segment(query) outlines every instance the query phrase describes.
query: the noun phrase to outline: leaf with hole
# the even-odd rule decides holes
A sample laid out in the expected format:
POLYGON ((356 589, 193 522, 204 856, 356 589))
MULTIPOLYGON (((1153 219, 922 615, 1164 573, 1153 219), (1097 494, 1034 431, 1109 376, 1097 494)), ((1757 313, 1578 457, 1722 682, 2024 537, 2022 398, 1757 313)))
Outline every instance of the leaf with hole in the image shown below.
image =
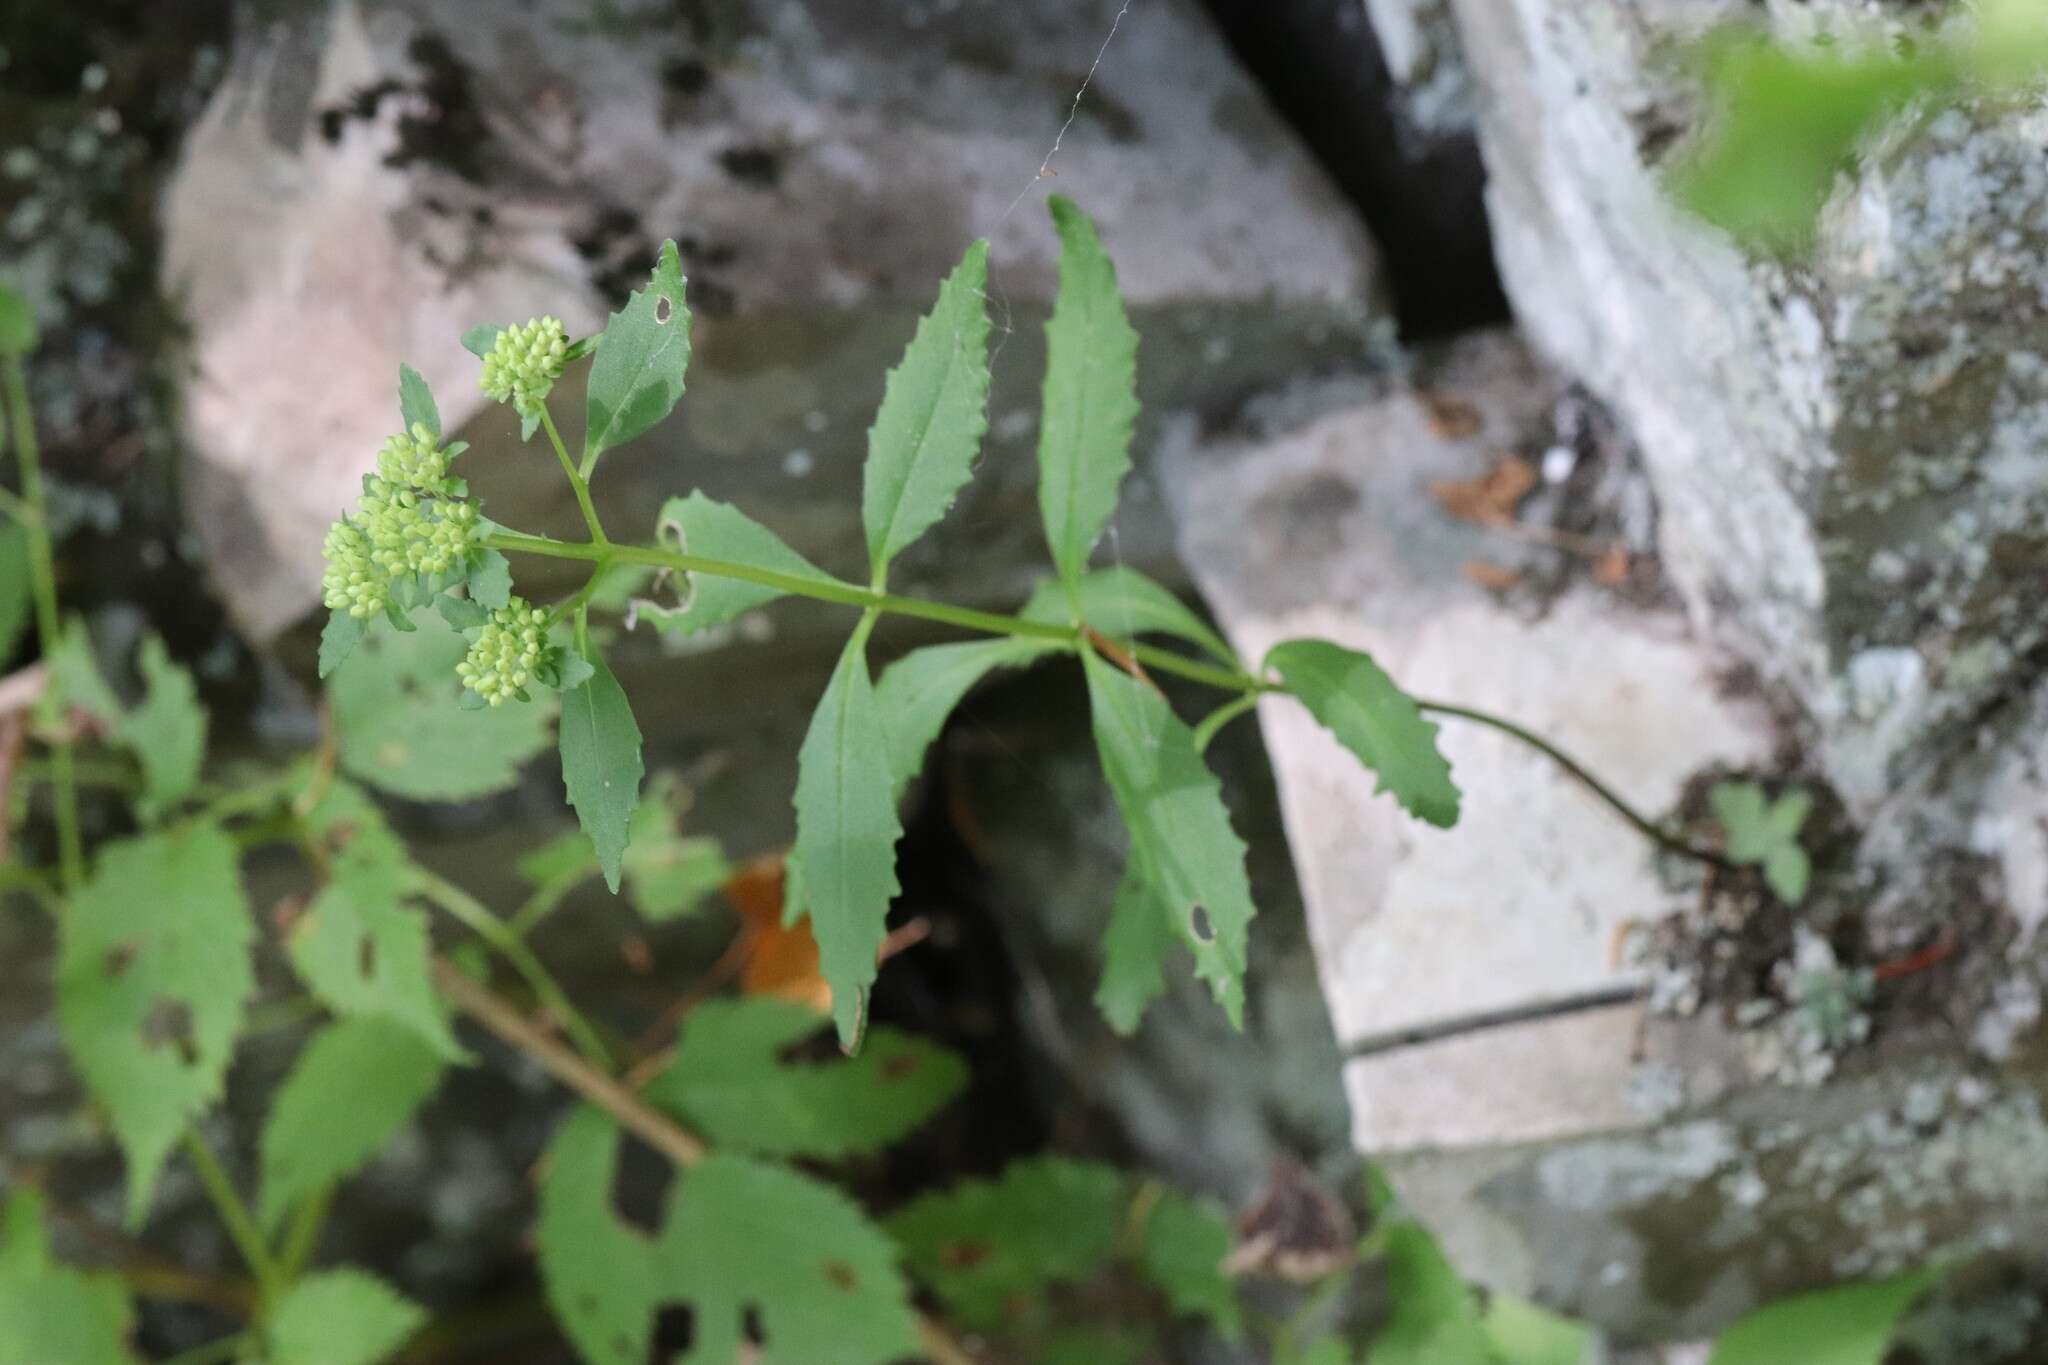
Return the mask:
POLYGON ((1442 828, 1452 827, 1458 820, 1460 795, 1437 743, 1438 725, 1425 719, 1414 702, 1369 655, 1324 640, 1302 639, 1275 645, 1265 661, 1325 729, 1379 778, 1375 791, 1390 794, 1415 817, 1442 828))
POLYGON ((609 889, 617 893, 644 769, 641 734, 624 692, 598 652, 582 656, 593 674, 561 696, 560 748, 567 799, 575 809, 584 832, 589 837, 609 889))
POLYGON ((308 1040, 276 1095, 261 1132, 259 1218, 272 1231, 295 1206, 348 1175, 368 1161, 438 1087, 445 1066, 442 1055, 405 1026, 385 1017, 365 1015, 329 1023, 308 1040))
POLYGON ((151 634, 143 643, 138 658, 146 690, 141 704, 122 715, 114 730, 115 738, 137 756, 144 782, 137 808, 147 822, 159 819, 189 794, 198 783, 205 750, 208 722, 189 671, 171 660, 160 638, 151 634))
POLYGON ((414 889, 409 866, 376 854, 373 845, 346 853, 335 862, 332 879, 290 931, 286 946, 292 965, 313 995, 341 1016, 385 1018, 405 1027, 439 1056, 452 1062, 468 1059, 451 1032, 443 1005, 431 982, 431 944, 425 915, 404 902, 414 889))
POLYGON ((425 379, 409 365, 400 364, 399 397, 402 429, 409 435, 416 425, 424 425, 435 440, 439 441, 442 435, 441 421, 437 406, 425 379))
POLYGON ((1878 1365, 1886 1359, 1891 1340, 1906 1310, 1940 1278, 1934 1270, 1918 1270, 1883 1280, 1844 1285, 1774 1302, 1752 1313, 1725 1330, 1715 1344, 1707 1365, 1774 1365, 1796 1361, 1800 1365, 1878 1365))
POLYGON ((691 316, 685 300, 685 282, 675 241, 664 241, 647 288, 633 293, 623 310, 610 315, 589 374, 586 408, 586 432, 583 458, 586 469, 606 450, 634 439, 667 417, 683 396, 691 349, 691 316))
MULTIPOLYGON (((673 550, 727 561, 813 583, 836 585, 839 581, 815 567, 772 532, 736 508, 694 492, 686 498, 671 498, 664 504, 657 522, 657 540, 673 550)), ((677 605, 668 606, 649 599, 638 600, 638 610, 663 630, 686 635, 730 622, 746 612, 786 595, 786 589, 707 574, 688 574, 677 605)))
POLYGON ((1130 444, 1139 406, 1135 391, 1138 336, 1128 320, 1113 266, 1090 219, 1064 196, 1053 196, 1048 204, 1061 240, 1058 293, 1047 329, 1047 358, 1039 448, 1041 512, 1049 547, 1061 581, 1077 586, 1091 553, 1115 509, 1119 487, 1130 466, 1130 444))
POLYGON ((678 1115, 716 1147, 764 1156, 833 1159, 878 1150, 906 1137, 962 1091, 968 1077, 964 1063, 950 1052, 889 1028, 872 1029, 857 1057, 807 1063, 784 1062, 785 1053, 817 1034, 824 1022, 807 1007, 780 999, 758 998, 703 1002, 687 1017, 673 1062, 646 1090, 647 1098, 678 1115))
POLYGON ((61 948, 56 980, 57 1012, 68 1050, 92 1097, 105 1113, 128 1160, 130 1220, 139 1223, 147 1210, 157 1173, 185 1128, 218 1099, 255 982, 250 953, 256 931, 239 877, 239 854, 233 840, 214 826, 201 824, 106 845, 91 879, 76 893, 60 927, 61 948))
POLYGON ((587 1106, 574 1111, 557 1132, 543 1160, 537 1226, 538 1255, 543 1286, 550 1307, 567 1336, 590 1365, 644 1365, 667 1288, 654 1240, 615 1214, 612 1195, 619 1159, 621 1132, 605 1113, 587 1106))
POLYGON ((297 1281, 269 1314, 264 1329, 272 1360, 297 1365, 376 1365, 391 1360, 426 1324, 427 1314, 375 1277, 353 1268, 316 1272, 297 1281))
POLYGON ((1249 926, 1256 913, 1245 868, 1245 846, 1232 827, 1218 781, 1203 762, 1192 733, 1157 690, 1119 671, 1090 650, 1083 653, 1093 726, 1103 770, 1131 834, 1133 862, 1171 914, 1177 929, 1195 956, 1197 975, 1206 981, 1235 1026, 1241 1024, 1249 926))
POLYGON ((410 633, 378 632, 367 637, 328 681, 341 764, 350 774, 394 795, 421 801, 466 801, 507 789, 518 781, 521 767, 548 747, 555 704, 545 692, 530 702, 464 713, 453 671, 468 647, 461 637, 439 626, 410 633))
POLYGON ((868 454, 863 473, 863 518, 875 581, 882 582, 889 562, 941 518, 970 477, 987 424, 989 322, 984 299, 988 243, 978 240, 942 285, 934 308, 920 321, 900 363, 888 375, 883 399, 869 434, 868 454))
POLYGON ((843 1048, 856 1047, 864 1027, 867 991, 877 976, 877 955, 885 937, 888 907, 900 888, 895 874, 895 845, 903 833, 894 805, 887 732, 869 677, 864 651, 865 631, 860 629, 849 641, 817 707, 800 750, 795 805, 797 824, 795 858, 801 860, 804 903, 821 953, 822 970, 833 991, 833 1010, 843 1048))
POLYGON ((749 1321, 759 1324, 763 1358, 791 1362, 831 1362, 835 1365, 885 1365, 917 1352, 915 1321, 891 1241, 840 1191, 786 1168, 718 1153, 679 1174, 659 1241, 662 1264, 678 1297, 692 1308, 696 1340, 680 1365, 723 1365, 740 1359, 749 1321))
POLYGON ((912 780, 922 768, 927 751, 962 698, 989 673, 999 669, 1024 666, 1060 648, 1056 643, 1022 638, 1003 638, 929 646, 912 651, 885 669, 875 688, 876 705, 888 734, 889 770, 893 779, 892 800, 899 801, 912 780))
POLYGON ((134 1365, 136 1358, 128 1343, 135 1316, 126 1289, 115 1275, 84 1272, 54 1261, 44 1220, 44 1198, 32 1189, 21 1188, 0 1205, 0 1361, 8 1365, 134 1365))
POLYGON ((1114 1255, 1127 1200, 1124 1176, 1108 1167, 1056 1158, 1035 1158, 1011 1163, 997 1181, 971 1180, 917 1198, 887 1220, 887 1229, 901 1246, 911 1274, 934 1293, 962 1321, 984 1331, 1001 1323, 1007 1305, 1018 1296, 1035 1295, 1057 1282, 1086 1282, 1114 1255))

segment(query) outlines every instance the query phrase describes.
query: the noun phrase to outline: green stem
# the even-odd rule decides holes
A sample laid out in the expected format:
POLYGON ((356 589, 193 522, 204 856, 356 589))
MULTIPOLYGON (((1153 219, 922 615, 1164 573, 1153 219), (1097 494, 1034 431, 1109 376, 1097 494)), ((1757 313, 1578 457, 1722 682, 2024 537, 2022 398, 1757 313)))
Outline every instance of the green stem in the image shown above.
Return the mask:
POLYGON ((1472 708, 1417 698, 1416 704, 1420 711, 1458 718, 1494 729, 1545 755, 1651 842, 1675 854, 1726 870, 1730 865, 1720 853, 1699 847, 1659 826, 1564 751, 1536 733, 1502 717, 1472 708))
POLYGON ((587 880, 598 874, 599 870, 594 861, 558 875, 537 888, 528 899, 506 922, 508 932, 523 941, 538 924, 554 911, 568 894, 587 880))
POLYGON ((23 891, 39 903, 54 921, 62 918, 64 903, 61 897, 43 876, 28 867, 8 864, 0 864, 0 891, 12 889, 23 891))
POLYGON ((195 1129, 186 1129, 183 1145, 208 1197, 243 1259, 257 1282, 266 1306, 274 1305, 284 1292, 286 1284, 260 1230, 215 1154, 195 1129))
POLYGON ((421 892, 443 908, 507 960, 524 981, 539 1002, 565 1030, 589 1062, 608 1071, 613 1064, 608 1049, 527 945, 511 931, 508 925, 462 888, 424 869, 415 870, 421 892))
MULTIPOLYGON (((28 541, 33 601, 42 658, 54 659, 60 632, 53 557, 48 532, 47 513, 25 368, 19 356, 8 354, 0 364, 0 380, 4 380, 5 398, 21 481, 22 522, 28 541)), ((74 891, 84 880, 84 862, 71 741, 59 738, 52 747, 52 768, 62 885, 67 892, 74 891)))
POLYGON ((1230 722, 1256 705, 1259 693, 1249 692, 1244 695, 1225 703, 1198 724, 1194 731, 1194 741, 1198 752, 1205 752, 1217 733, 1230 722))
MULTIPOLYGON (((138 775, 132 766, 115 762, 75 761, 72 767, 73 781, 81 786, 102 787, 132 792, 140 786, 138 775)), ((54 784, 56 777, 53 763, 39 760, 25 760, 17 767, 17 776, 24 782, 54 784)))
POLYGON ((334 1187, 329 1183, 299 1207, 283 1241, 278 1258, 281 1274, 287 1286, 297 1281, 310 1263, 332 1202, 334 1187))
POLYGON ((573 491, 595 547, 606 547, 609 543, 598 518, 591 497, 586 475, 580 472, 571 458, 549 411, 544 402, 540 408, 541 421, 573 491))

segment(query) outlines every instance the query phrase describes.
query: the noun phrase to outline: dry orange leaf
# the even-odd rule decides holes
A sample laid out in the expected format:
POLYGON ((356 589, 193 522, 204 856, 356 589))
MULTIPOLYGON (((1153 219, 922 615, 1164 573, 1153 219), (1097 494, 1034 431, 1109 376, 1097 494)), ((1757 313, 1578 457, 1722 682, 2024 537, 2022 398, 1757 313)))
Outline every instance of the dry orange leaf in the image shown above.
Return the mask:
POLYGON ((1632 565, 1631 557, 1625 545, 1615 544, 1602 553, 1593 566, 1592 575, 1597 583, 1610 588, 1624 587, 1629 578, 1632 565))
POLYGON ((1429 490, 1448 514, 1457 519, 1481 525, 1498 526, 1513 523, 1519 501, 1536 486, 1539 476, 1536 467, 1529 461, 1514 455, 1506 455, 1485 475, 1474 480, 1431 483, 1429 490))
POLYGON ((1460 441, 1469 439, 1479 433, 1483 425, 1482 415, 1473 406, 1451 395, 1425 391, 1418 396, 1425 409, 1427 426, 1433 436, 1446 441, 1460 441))
POLYGON ((819 949, 806 921, 786 929, 782 923, 785 882, 784 855, 768 853, 747 863, 724 884, 723 891, 741 918, 744 962, 740 978, 743 991, 750 995, 765 995, 801 1003, 824 1015, 831 1010, 831 991, 821 972, 819 949))

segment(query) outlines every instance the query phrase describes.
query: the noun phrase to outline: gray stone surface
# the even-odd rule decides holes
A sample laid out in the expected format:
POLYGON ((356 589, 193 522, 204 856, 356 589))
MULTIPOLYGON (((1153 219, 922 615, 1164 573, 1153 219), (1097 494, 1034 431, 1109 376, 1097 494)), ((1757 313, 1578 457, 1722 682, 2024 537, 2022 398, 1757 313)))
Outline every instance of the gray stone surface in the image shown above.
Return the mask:
MULTIPOLYGON (((1771 911, 1741 884, 1663 857, 1535 753, 1448 718, 1442 741, 1468 799, 1460 827, 1445 833, 1411 822, 1289 701, 1260 709, 1326 993, 1347 1062, 1354 1137, 1475 1279, 1582 1315, 1624 1338, 1698 1338, 1763 1300, 1952 1253, 2048 1253, 2048 1078, 2036 1025, 2046 959, 1994 906, 1944 905, 1959 939, 1948 958, 1879 981, 1858 1007, 1867 1033, 1820 1044, 1812 992, 1907 952, 1886 919, 1844 920, 1840 898, 1818 893, 1798 915, 1771 911), (1842 958, 1817 934, 1832 925, 1842 958)), ((1789 734, 1735 658, 1696 631, 1658 575, 1644 478, 1626 441, 1588 440, 1578 401, 1509 337, 1495 335, 1422 359, 1408 378, 1315 386, 1247 408, 1234 428, 1180 431, 1165 460, 1186 556, 1234 643, 1250 657, 1295 632, 1323 632, 1372 651, 1402 683, 1439 700, 1478 705, 1532 726, 1585 762, 1657 820, 1684 823, 1718 773, 1783 771, 1789 734), (1430 486, 1479 476, 1508 453, 1565 475, 1529 494, 1513 535, 1450 520, 1430 486), (1637 562, 1619 583, 1590 572, 1602 544, 1628 546, 1637 562), (1465 570, 1476 562, 1516 575, 1507 588, 1481 587, 1465 570)))
MULTIPOLYGON (((696 486, 746 502, 828 568, 851 567, 860 547, 856 491, 868 420, 914 318, 974 235, 993 238, 999 375, 982 478, 947 525, 902 564, 904 585, 1012 602, 1040 557, 1029 500, 1040 334, 1057 249, 1040 202, 1050 187, 1072 195, 1099 219, 1145 333, 1145 390, 1151 412, 1215 403, 1366 345, 1373 253, 1189 0, 1147 4, 1125 19, 1063 137, 1061 129, 1120 6, 895 1, 866 7, 724 4, 700 23, 568 2, 513 8, 347 0, 254 37, 190 138, 166 204, 166 288, 186 305, 193 333, 186 401, 192 507, 223 592, 246 630, 266 640, 305 614, 316 596, 319 540, 393 421, 393 375, 403 358, 433 382, 448 422, 474 443, 467 470, 503 522, 574 526, 573 508, 540 447, 517 448, 507 411, 480 412, 473 361, 456 342, 469 325, 553 311, 584 332, 643 274, 664 235, 681 241, 698 323, 690 393, 676 421, 607 459, 597 491, 618 535, 646 535, 660 498, 696 486)), ((1171 537, 1141 502, 1125 520, 1123 551, 1134 562, 1165 565, 1171 537)), ((570 387, 559 401, 573 440, 581 394, 570 387)))
MULTIPOLYGON (((1659 177, 1698 118, 1681 45, 1716 22, 1755 16, 1756 6, 1664 0, 1461 0, 1455 5, 1479 98, 1498 253, 1519 317, 1537 346, 1612 402, 1639 441, 1663 511, 1661 550, 1695 620, 1788 690, 1812 722, 1823 770, 1858 819, 1875 819, 1901 781, 1970 742, 1987 712, 2026 690, 2039 672, 2031 654, 2048 628, 2035 606, 2048 467, 2038 455, 2048 376, 2035 354, 2048 309, 2034 224, 2048 195, 2039 112, 1954 111, 1888 137, 1836 192, 1813 259, 1790 266, 1749 259, 1665 200, 1659 177)), ((1927 6, 1842 2, 1768 7, 1781 33, 1812 36, 1864 21, 1905 36, 1931 23, 1927 6)))

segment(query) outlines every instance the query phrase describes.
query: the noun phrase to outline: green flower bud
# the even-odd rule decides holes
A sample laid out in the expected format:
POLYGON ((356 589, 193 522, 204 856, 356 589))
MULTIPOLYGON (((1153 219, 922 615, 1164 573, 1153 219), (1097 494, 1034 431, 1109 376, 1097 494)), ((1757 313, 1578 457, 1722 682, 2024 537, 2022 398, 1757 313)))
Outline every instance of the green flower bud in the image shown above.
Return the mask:
POLYGON ((359 619, 366 619, 384 610, 389 601, 389 575, 374 561, 371 537, 360 527, 344 517, 329 529, 323 547, 327 565, 323 579, 323 602, 330 610, 343 611, 359 619))
POLYGON ((409 433, 402 433, 388 438, 377 457, 378 476, 386 483, 437 496, 452 496, 454 489, 448 475, 450 452, 442 448, 424 423, 415 423, 409 433))
POLYGON ((513 596, 507 606, 493 613, 455 671, 462 682, 494 708, 509 699, 525 700, 527 687, 550 649, 546 638, 547 612, 531 606, 525 599, 513 596))
POLYGON ((561 320, 547 316, 501 330, 490 353, 484 357, 480 386, 493 400, 501 402, 511 401, 522 417, 537 417, 546 397, 566 364, 567 337, 561 320))

